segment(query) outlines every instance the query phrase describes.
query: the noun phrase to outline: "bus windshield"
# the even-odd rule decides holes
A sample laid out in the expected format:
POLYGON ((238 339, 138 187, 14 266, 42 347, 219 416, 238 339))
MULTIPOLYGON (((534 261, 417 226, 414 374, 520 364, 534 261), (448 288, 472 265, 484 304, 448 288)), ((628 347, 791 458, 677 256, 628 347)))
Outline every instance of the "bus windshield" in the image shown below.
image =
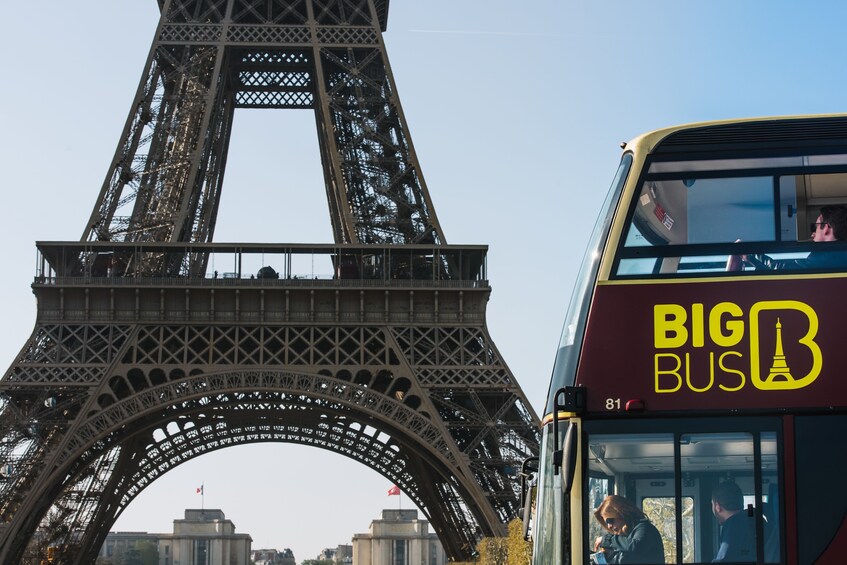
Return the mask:
MULTIPOLYGON (((550 392, 573 383, 574 373, 579 354, 579 346, 584 330, 585 320, 597 275, 600 260, 623 187, 628 177, 633 160, 631 153, 626 153, 622 158, 603 205, 604 212, 600 216, 592 232, 567 312, 553 371, 550 392)), ((553 407, 548 403, 547 412, 553 407)))

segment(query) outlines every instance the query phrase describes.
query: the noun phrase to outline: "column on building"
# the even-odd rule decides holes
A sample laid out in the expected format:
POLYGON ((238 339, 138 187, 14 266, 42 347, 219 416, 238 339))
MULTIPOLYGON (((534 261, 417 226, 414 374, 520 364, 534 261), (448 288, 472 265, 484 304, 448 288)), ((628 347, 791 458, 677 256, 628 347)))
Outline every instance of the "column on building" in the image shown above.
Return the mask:
POLYGON ((220 565, 250 565, 252 538, 247 534, 236 534, 233 522, 225 518, 224 513, 217 509, 186 509, 184 519, 174 521, 173 535, 163 534, 160 539, 160 565, 193 565, 197 564, 220 565))
POLYGON ((429 533, 429 524, 424 520, 418 519, 418 510, 391 510, 387 509, 382 511, 382 518, 372 522, 368 533, 353 535, 353 565, 445 565, 447 561, 445 553, 435 533, 429 533))

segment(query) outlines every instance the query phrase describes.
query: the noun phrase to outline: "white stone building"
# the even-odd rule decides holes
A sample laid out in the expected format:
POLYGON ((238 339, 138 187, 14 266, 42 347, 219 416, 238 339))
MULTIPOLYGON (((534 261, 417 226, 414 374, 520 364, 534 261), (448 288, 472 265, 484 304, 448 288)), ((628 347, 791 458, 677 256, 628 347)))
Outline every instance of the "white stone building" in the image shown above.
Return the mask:
POLYGON ((250 565, 252 537, 248 534, 236 534, 233 522, 225 518, 224 513, 218 509, 186 509, 184 519, 174 520, 173 534, 159 534, 159 565, 250 565))
POLYGON ((248 534, 236 534, 233 522, 225 518, 224 513, 218 509, 186 509, 184 519, 174 520, 173 534, 165 534, 138 532, 109 532, 98 556, 105 562, 118 563, 128 551, 136 550, 144 544, 158 549, 158 565, 250 565, 252 537, 248 534))
POLYGON ((387 509, 382 511, 382 518, 372 521, 369 533, 353 535, 353 565, 446 565, 447 561, 446 555, 436 534, 429 531, 428 521, 418 519, 418 510, 391 510, 387 509))

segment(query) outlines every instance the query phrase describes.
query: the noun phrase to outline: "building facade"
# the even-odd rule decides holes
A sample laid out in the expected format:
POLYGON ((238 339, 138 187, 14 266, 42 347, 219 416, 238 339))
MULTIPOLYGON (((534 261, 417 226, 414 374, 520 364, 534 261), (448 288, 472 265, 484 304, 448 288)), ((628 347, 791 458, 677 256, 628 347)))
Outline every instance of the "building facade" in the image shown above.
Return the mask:
POLYGON ((252 539, 248 534, 236 534, 233 522, 225 518, 224 513, 216 509, 187 509, 183 520, 174 520, 174 533, 160 536, 160 565, 249 565, 252 539), (170 562, 167 558, 170 553, 170 562))
POLYGON ((382 518, 371 522, 369 533, 353 535, 353 565, 446 565, 447 558, 443 548, 435 533, 430 533, 428 521, 418 519, 418 510, 394 510, 384 509, 382 513, 382 518))
POLYGON ((159 565, 251 565, 251 538, 250 534, 238 534, 232 521, 225 518, 224 513, 218 509, 186 509, 184 518, 175 520, 172 534, 154 534, 130 532, 109 533, 99 555, 100 563, 119 563, 122 557, 130 551, 137 550, 145 544, 154 544, 157 548, 159 565))
POLYGON ((158 552, 159 535, 145 532, 110 532, 100 550, 98 557, 98 562, 103 563, 119 563, 126 556, 143 553, 147 548, 154 548, 158 552))
POLYGON ((293 552, 289 547, 283 550, 271 549, 260 549, 252 551, 252 558, 254 565, 297 565, 293 552))
POLYGON ((338 546, 335 548, 325 548, 319 552, 316 558, 317 561, 328 561, 336 565, 352 565, 352 546, 343 544, 338 546))

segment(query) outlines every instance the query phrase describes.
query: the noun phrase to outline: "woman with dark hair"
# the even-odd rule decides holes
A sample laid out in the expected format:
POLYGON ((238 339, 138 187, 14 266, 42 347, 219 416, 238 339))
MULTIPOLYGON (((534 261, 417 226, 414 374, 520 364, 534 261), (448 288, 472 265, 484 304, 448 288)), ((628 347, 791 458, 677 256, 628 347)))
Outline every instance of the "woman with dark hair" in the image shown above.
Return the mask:
POLYGON ((663 543, 660 533, 640 509, 626 498, 616 495, 608 495, 595 511, 594 515, 601 525, 608 533, 597 538, 594 548, 595 552, 602 552, 607 563, 626 564, 665 564, 663 543))

